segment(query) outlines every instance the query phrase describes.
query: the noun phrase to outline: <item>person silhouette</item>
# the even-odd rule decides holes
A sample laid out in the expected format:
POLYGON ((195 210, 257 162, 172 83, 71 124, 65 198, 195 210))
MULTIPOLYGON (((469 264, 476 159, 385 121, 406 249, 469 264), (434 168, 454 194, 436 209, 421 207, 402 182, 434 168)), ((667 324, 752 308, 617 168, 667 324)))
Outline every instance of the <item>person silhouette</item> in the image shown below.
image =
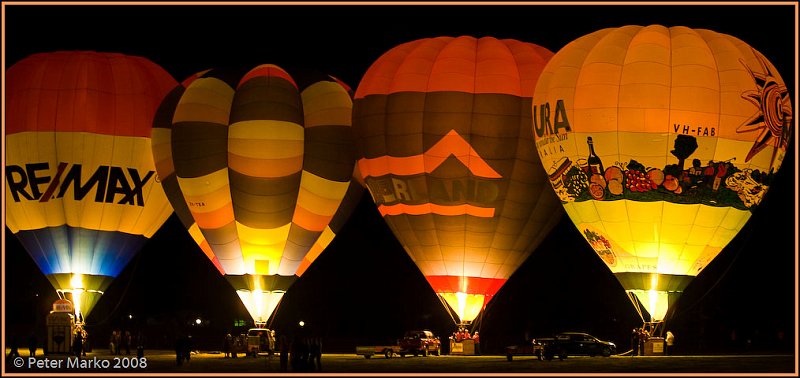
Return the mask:
POLYGON ((37 346, 37 340, 36 336, 34 332, 31 332, 28 338, 28 342, 29 356, 31 357, 35 357, 37 346))

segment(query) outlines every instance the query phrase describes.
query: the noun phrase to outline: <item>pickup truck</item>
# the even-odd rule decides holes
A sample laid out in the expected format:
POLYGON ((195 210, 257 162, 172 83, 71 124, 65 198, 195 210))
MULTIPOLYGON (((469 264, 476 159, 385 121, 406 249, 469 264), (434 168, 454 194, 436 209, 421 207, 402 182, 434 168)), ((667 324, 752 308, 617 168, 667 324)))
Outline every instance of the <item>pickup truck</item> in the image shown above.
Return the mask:
POLYGON ((441 349, 441 342, 439 338, 435 336, 430 330, 415 330, 406 332, 403 338, 398 343, 401 349, 399 353, 401 357, 409 353, 415 356, 419 355, 426 356, 430 354, 436 355, 440 355, 441 349))

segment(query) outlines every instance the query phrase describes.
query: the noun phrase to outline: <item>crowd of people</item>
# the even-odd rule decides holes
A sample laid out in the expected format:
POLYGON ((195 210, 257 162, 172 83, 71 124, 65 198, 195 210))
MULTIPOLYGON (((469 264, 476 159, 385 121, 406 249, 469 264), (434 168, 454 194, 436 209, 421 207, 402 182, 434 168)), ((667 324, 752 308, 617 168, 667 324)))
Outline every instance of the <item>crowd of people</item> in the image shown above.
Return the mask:
POLYGON ((267 332, 259 332, 259 341, 257 345, 252 342, 248 343, 248 337, 245 333, 234 337, 231 333, 226 334, 223 340, 222 349, 225 358, 237 358, 239 354, 251 355, 256 356, 260 353, 266 353, 269 361, 276 353, 279 357, 281 371, 304 371, 322 371, 322 338, 317 336, 307 336, 297 335, 290 340, 285 334, 277 338, 275 330, 267 330, 267 332))
POLYGON ((182 365, 184 362, 189 363, 191 359, 191 355, 193 350, 193 342, 191 334, 186 334, 176 338, 175 344, 176 362, 178 366, 182 365))
MULTIPOLYGON (((320 337, 295 337, 290 344, 284 347, 288 347, 289 353, 287 357, 293 371, 297 372, 310 371, 322 371, 322 365, 321 359, 322 355, 322 341, 320 337)), ((287 371, 287 367, 282 359, 281 366, 281 371, 287 371)), ((280 358, 284 357, 283 350, 280 358)))

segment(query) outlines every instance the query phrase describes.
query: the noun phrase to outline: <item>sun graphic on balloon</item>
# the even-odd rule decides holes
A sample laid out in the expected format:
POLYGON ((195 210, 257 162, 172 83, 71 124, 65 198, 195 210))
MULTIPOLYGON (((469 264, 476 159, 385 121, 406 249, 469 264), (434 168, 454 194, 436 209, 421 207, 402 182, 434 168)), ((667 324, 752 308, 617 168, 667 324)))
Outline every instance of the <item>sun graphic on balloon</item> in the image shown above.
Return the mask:
POLYGON ((763 56, 759 52, 753 51, 764 73, 755 72, 742 62, 750 73, 758 89, 743 92, 742 97, 755 105, 759 110, 737 128, 738 133, 758 131, 758 135, 753 146, 746 156, 745 163, 751 159, 768 145, 773 145, 777 148, 787 149, 791 132, 792 108, 787 87, 783 85, 771 70, 763 56))

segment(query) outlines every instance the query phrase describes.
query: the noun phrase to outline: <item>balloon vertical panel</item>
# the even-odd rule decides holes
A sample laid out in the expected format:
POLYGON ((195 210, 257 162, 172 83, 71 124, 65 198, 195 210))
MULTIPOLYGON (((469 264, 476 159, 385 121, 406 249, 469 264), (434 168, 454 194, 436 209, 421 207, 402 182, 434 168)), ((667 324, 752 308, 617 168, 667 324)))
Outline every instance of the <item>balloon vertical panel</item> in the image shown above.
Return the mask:
POLYGON ((785 157, 792 125, 792 110, 788 90, 774 66, 761 53, 735 37, 707 30, 655 25, 632 26, 599 30, 579 38, 558 51, 542 73, 534 94, 533 107, 536 147, 553 186, 573 222, 629 293, 635 295, 654 319, 663 319, 667 309, 667 293, 677 294, 718 255, 746 223, 768 189, 771 179, 785 157))
POLYGON ((87 316, 102 293, 145 243, 160 227, 172 211, 156 175, 150 146, 149 128, 160 101, 177 82, 160 67, 144 58, 120 54, 82 51, 34 54, 14 64, 6 73, 6 164, 7 226, 15 233, 42 271, 60 292, 82 290, 87 299, 76 305, 82 316, 87 316))
POLYGON ((552 53, 536 45, 517 41, 462 36, 422 39, 397 46, 384 54, 366 72, 356 92, 353 123, 359 140, 359 167, 378 210, 434 290, 463 321, 472 321, 555 224, 561 211, 557 200, 546 186, 547 181, 532 145, 530 99, 538 74, 552 53))

